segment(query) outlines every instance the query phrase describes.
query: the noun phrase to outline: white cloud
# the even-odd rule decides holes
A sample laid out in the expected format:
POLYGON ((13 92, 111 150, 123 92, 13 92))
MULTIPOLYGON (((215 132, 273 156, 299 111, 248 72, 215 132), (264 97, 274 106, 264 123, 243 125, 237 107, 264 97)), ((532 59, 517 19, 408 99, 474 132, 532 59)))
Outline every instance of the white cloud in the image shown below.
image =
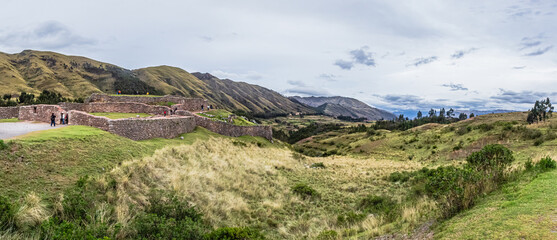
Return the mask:
POLYGON ((500 95, 499 87, 504 86, 506 91, 544 93, 553 88, 557 77, 557 52, 552 48, 557 39, 557 30, 552 23, 557 22, 556 5, 550 1, 495 0, 491 1, 426 0, 422 1, 361 1, 307 0, 264 1, 250 0, 233 1, 169 0, 155 4, 148 0, 96 1, 80 1, 58 0, 52 1, 10 0, 2 3, 5 10, 0 17, 0 51, 17 52, 26 49, 51 50, 94 58, 132 69, 160 65, 177 66, 191 72, 210 72, 218 77, 253 83, 282 92, 296 92, 319 95, 341 95, 357 98, 379 106, 389 106, 380 96, 411 95, 420 97, 419 105, 409 102, 396 106, 403 109, 425 107, 441 99, 448 99, 441 104, 466 107, 466 103, 473 107, 525 109, 525 104, 496 101, 491 97, 500 95), (439 86, 453 82, 475 91, 451 91, 439 86), (287 79, 295 79, 304 85, 293 86, 287 79), (196 11, 186 11, 194 5, 196 11))

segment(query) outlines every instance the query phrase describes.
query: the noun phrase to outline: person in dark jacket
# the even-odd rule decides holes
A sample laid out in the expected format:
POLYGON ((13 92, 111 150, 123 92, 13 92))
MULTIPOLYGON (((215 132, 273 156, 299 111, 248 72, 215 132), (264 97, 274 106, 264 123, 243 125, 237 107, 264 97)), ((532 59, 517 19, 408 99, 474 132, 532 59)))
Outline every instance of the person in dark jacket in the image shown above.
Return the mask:
POLYGON ((68 119, 69 121, 68 113, 66 113, 65 116, 65 124, 69 124, 69 122, 68 119))
POLYGON ((51 122, 50 126, 55 126, 56 124, 55 120, 56 118, 55 114, 53 112, 50 118, 51 122))

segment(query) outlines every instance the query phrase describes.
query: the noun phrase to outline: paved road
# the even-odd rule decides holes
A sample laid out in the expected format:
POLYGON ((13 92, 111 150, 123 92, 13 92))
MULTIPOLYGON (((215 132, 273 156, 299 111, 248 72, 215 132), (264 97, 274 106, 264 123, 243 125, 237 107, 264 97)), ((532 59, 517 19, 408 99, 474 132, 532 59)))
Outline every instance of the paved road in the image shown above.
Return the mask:
POLYGON ((14 122, 12 123, 0 123, 0 139, 7 139, 11 138, 31 132, 55 128, 64 127, 68 125, 56 125, 56 127, 50 127, 50 124, 46 123, 24 122, 14 122))

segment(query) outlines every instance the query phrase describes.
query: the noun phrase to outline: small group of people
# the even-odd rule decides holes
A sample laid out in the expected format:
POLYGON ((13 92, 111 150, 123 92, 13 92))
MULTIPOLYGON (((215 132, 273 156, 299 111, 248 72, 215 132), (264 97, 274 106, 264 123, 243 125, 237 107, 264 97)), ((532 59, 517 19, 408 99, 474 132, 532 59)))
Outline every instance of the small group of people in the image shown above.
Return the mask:
MULTIPOLYGON (((67 113, 62 112, 60 116, 60 123, 61 125, 68 124, 69 122, 69 117, 67 113)), ((50 117, 51 122, 50 126, 56 126, 56 117, 55 113, 52 113, 50 117)))
MULTIPOLYGON (((212 109, 213 109, 212 105, 207 105, 206 107, 206 111, 208 111, 212 109)), ((204 105, 201 105, 201 111, 205 110, 204 109, 204 105)))
MULTIPOLYGON (((176 108, 172 109, 171 107, 169 114, 170 112, 170 115, 175 115, 177 110, 179 109, 176 108)), ((165 115, 163 116, 167 116, 167 111, 165 110, 163 114, 165 115)))

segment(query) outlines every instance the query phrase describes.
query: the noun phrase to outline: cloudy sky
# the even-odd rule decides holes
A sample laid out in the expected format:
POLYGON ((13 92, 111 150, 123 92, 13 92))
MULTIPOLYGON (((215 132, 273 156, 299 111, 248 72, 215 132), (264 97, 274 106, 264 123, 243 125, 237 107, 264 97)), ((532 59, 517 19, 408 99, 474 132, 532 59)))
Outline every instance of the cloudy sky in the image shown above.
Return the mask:
POLYGON ((0 17, 0 52, 16 53, 25 49, 48 50, 68 54, 85 56, 131 69, 161 65, 177 66, 191 72, 198 71, 211 73, 219 77, 261 85, 286 95, 319 96, 343 96, 354 97, 374 106, 398 112, 443 107, 484 110, 499 109, 526 110, 537 99, 557 96, 557 1, 518 1, 510 0, 464 1, 449 0, 383 1, 330 0, 282 1, 247 0, 229 1, 149 1, 145 0, 97 1, 48 1, 4 0, 0 17))

